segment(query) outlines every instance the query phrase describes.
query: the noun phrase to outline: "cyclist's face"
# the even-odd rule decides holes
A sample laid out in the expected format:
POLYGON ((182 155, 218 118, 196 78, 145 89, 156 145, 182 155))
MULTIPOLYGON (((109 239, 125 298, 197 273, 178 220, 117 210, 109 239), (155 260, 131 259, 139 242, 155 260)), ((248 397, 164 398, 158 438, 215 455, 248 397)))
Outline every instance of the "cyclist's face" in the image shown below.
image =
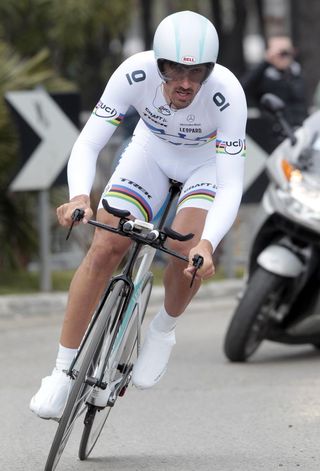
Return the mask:
POLYGON ((184 65, 179 63, 168 61, 164 61, 163 66, 163 74, 164 78, 168 81, 180 81, 187 78, 192 82, 198 84, 202 83, 206 77, 208 73, 208 69, 205 64, 193 65, 184 65))
POLYGON ((180 109, 187 107, 193 100, 200 88, 202 82, 206 76, 207 72, 207 68, 205 65, 189 66, 185 66, 181 64, 167 62, 164 63, 162 75, 163 75, 166 81, 164 85, 164 89, 168 99, 175 108, 180 109))

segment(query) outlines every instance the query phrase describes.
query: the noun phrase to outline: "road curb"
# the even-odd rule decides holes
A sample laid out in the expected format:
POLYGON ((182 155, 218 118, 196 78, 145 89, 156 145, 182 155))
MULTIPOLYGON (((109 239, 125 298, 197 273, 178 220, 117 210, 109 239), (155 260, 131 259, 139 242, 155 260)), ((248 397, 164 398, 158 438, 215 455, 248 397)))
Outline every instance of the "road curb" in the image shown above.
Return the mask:
MULTIPOLYGON (((0 318, 18 316, 46 315, 59 313, 64 311, 67 301, 67 292, 56 292, 52 293, 39 293, 15 295, 6 295, 0 296, 0 318)), ((197 295, 195 299, 208 299, 211 297, 214 299, 224 297, 235 297, 243 285, 243 281, 238 279, 231 279, 229 280, 219 281, 208 283, 203 285, 197 295)), ((151 304, 159 303, 163 299, 164 291, 163 287, 155 286, 152 292, 151 300, 151 304)))

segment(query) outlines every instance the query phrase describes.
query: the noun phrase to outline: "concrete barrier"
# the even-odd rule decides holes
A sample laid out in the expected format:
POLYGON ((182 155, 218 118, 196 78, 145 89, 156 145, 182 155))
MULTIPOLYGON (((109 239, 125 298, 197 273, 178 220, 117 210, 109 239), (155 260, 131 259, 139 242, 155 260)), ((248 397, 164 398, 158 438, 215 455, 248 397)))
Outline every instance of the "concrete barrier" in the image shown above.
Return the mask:
MULTIPOLYGON (((35 316, 52 314, 56 314, 64 311, 67 301, 67 292, 55 292, 51 293, 39 293, 15 295, 6 295, 0 296, 0 318, 16 316, 35 316)), ((196 296, 196 298, 208 299, 211 297, 214 299, 224 297, 235 297, 243 285, 243 281, 238 279, 228 279, 226 280, 207 283, 203 285, 196 296)), ((160 303, 163 298, 164 292, 163 287, 155 286, 152 292, 151 303, 160 303)))

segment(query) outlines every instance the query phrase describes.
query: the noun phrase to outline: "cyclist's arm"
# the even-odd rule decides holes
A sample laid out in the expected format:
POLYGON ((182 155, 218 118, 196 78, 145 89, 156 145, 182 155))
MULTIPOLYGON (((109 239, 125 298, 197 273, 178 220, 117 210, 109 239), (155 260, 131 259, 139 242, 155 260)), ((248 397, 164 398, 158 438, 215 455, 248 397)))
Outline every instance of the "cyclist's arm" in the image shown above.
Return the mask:
POLYGON ((93 212, 90 206, 90 199, 88 195, 82 194, 83 195, 78 195, 70 199, 68 203, 63 204, 58 207, 56 211, 58 220, 61 225, 66 227, 70 225, 74 211, 77 209, 81 209, 84 210, 84 217, 81 221, 85 223, 92 217, 93 212))
POLYGON ((99 153, 107 143, 117 128, 121 123, 126 112, 130 105, 135 106, 138 97, 142 95, 144 83, 136 82, 133 87, 128 80, 127 76, 129 71, 137 67, 137 62, 140 58, 133 56, 122 63, 111 77, 98 103, 94 109, 92 114, 83 129, 73 147, 68 164, 68 179, 70 198, 71 199, 80 195, 89 195, 93 184, 96 170, 96 164, 99 153))
POLYGON ((240 205, 243 188, 243 183, 245 155, 246 150, 245 145, 245 132, 247 113, 247 107, 244 93, 237 79, 230 73, 228 84, 228 89, 224 91, 225 99, 231 104, 221 112, 220 123, 218 130, 216 145, 216 168, 217 190, 213 204, 208 212, 202 237, 202 239, 210 242, 214 252, 219 243, 231 227, 236 217, 240 205))

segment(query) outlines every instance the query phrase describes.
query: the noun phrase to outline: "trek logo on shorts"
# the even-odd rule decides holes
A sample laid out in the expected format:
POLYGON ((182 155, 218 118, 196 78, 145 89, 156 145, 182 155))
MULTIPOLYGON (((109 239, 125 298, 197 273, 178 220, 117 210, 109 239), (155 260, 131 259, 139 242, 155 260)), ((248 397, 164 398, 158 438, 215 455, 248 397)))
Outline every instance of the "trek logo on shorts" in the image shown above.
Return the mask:
POLYGON ((115 117, 118 113, 116 109, 108 106, 105 104, 100 100, 95 107, 93 111, 93 115, 94 114, 98 117, 109 119, 115 117))
POLYGON ((122 177, 120 178, 121 182, 125 182, 126 184, 135 188, 141 191, 148 199, 152 199, 152 198, 151 194, 146 191, 142 186, 135 182, 126 178, 122 177))
POLYGON ((220 154, 227 154, 232 156, 241 154, 239 155, 245 156, 246 154, 246 145, 245 140, 239 139, 238 139, 234 141, 227 141, 217 140, 216 149, 217 153, 220 154))

